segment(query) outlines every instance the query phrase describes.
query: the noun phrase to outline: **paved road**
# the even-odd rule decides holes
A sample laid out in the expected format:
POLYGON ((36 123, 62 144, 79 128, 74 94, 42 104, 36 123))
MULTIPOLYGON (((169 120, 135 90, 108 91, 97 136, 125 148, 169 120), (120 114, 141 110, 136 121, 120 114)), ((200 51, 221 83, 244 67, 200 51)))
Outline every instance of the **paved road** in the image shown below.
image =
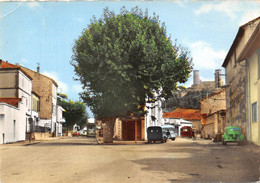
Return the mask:
POLYGON ((67 138, 35 144, 27 146, 17 145, 1 145, 1 179, 3 183, 16 182, 24 182, 28 183, 43 182, 50 183, 55 182, 69 183, 73 182, 78 183, 97 183, 101 182, 112 183, 130 182, 139 183, 178 182, 256 182, 260 176, 260 148, 252 145, 239 146, 232 144, 225 146, 206 140, 196 140, 177 138, 176 141, 172 141, 162 144, 112 145, 97 145, 96 139, 76 137, 77 138, 67 138))

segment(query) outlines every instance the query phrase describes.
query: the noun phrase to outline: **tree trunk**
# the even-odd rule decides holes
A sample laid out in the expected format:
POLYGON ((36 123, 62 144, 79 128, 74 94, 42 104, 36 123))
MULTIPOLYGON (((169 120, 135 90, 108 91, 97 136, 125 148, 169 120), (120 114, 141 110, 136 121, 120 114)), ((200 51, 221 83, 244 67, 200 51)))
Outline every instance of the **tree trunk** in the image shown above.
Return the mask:
POLYGON ((116 118, 109 118, 104 120, 105 122, 105 123, 103 131, 103 142, 106 143, 113 143, 114 127, 115 122, 116 118))

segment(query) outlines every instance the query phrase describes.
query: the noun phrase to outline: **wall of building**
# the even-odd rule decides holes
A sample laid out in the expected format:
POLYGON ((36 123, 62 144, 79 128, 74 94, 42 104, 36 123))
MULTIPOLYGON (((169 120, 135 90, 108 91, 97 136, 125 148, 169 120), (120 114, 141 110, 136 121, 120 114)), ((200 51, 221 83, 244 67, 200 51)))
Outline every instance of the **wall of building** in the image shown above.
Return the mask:
POLYGON ((52 115, 53 99, 53 80, 41 74, 26 68, 22 67, 26 72, 30 74, 30 75, 33 79, 33 91, 37 93, 40 97, 40 112, 39 114, 41 119, 52 119, 52 115))
POLYGON ((258 74, 258 67, 259 61, 260 49, 258 49, 258 51, 253 54, 249 60, 249 83, 249 104, 248 109, 249 107, 249 113, 250 133, 250 138, 249 140, 253 141, 255 143, 260 144, 260 124, 259 119, 260 109, 259 104, 260 106, 260 93, 259 95, 260 89, 260 84, 258 74), (258 117, 257 115, 258 120, 257 121, 253 121, 252 118, 252 104, 254 103, 257 102, 257 109, 258 117))
POLYGON ((248 119, 247 110, 247 99, 249 94, 247 90, 247 80, 246 63, 242 62, 239 64, 236 63, 236 60, 250 38, 260 20, 256 20, 247 24, 239 29, 244 30, 244 32, 241 37, 242 38, 237 38, 237 43, 232 50, 230 50, 231 55, 226 66, 226 83, 228 86, 226 91, 227 103, 227 125, 232 125, 239 126, 247 139, 250 132, 250 128, 248 123, 248 119))
POLYGON ((215 114, 217 113, 213 114, 207 117, 207 122, 204 126, 203 132, 202 133, 202 137, 205 138, 213 138, 215 135, 215 122, 217 119, 217 114, 215 114))
POLYGON ((19 70, 18 79, 18 88, 19 86, 18 93, 18 98, 21 98, 25 100, 21 100, 25 102, 26 110, 27 115, 31 115, 32 101, 32 80, 27 77, 24 73, 19 70))
POLYGON ((24 141, 26 137, 25 133, 26 129, 26 122, 25 107, 26 106, 21 103, 20 103, 18 108, 15 107, 11 105, 4 103, 0 103, 0 144, 6 143, 10 143, 18 141, 24 141))
POLYGON ((0 97, 18 97, 17 87, 18 83, 18 70, 16 69, 1 69, 0 72, 0 97))
POLYGON ((237 65, 232 65, 232 61, 227 64, 226 71, 226 84, 227 82, 226 95, 227 100, 226 103, 227 111, 226 115, 227 119, 227 125, 232 125, 239 126, 246 136, 247 136, 247 101, 246 76, 246 68, 247 67, 236 64, 237 65))
POLYGON ((224 91, 213 94, 208 97, 207 97, 202 100, 201 101, 201 114, 212 114, 218 111, 222 110, 226 110, 226 92, 224 89, 224 91))
POLYGON ((122 140, 122 121, 118 118, 117 117, 114 127, 114 134, 113 138, 116 140, 122 140))

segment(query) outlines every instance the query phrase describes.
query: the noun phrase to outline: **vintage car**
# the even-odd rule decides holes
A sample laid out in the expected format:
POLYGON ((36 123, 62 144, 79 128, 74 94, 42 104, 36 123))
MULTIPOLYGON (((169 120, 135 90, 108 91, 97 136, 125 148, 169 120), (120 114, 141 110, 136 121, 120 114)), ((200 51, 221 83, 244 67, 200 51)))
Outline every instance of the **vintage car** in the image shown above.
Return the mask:
POLYGON ((162 143, 167 141, 167 136, 166 138, 163 134, 163 130, 162 127, 158 126, 151 126, 147 128, 147 133, 148 143, 159 141, 162 143))
POLYGON ((73 131, 72 133, 72 137, 79 136, 79 132, 77 131, 73 131))
POLYGON ((194 137, 194 133, 191 127, 187 126, 185 126, 181 128, 181 137, 187 137, 191 138, 194 137))
POLYGON ((87 130, 83 130, 81 136, 82 136, 86 137, 87 135, 87 130))
POLYGON ((225 145, 228 143, 226 142, 236 142, 239 144, 237 145, 242 145, 242 143, 245 139, 245 138, 241 131, 239 127, 235 126, 229 126, 225 128, 225 132, 223 136, 222 134, 222 144, 225 145))
POLYGON ((161 126, 161 127, 163 131, 163 136, 166 138, 173 140, 175 140, 176 137, 175 132, 175 128, 171 125, 165 125, 161 126))

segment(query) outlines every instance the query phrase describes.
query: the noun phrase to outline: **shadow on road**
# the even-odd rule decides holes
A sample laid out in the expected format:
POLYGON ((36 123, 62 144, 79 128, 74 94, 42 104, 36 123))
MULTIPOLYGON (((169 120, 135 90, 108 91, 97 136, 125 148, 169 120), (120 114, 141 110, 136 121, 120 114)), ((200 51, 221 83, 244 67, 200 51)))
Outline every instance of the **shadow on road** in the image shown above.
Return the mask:
POLYGON ((74 143, 76 142, 70 143, 61 143, 56 142, 52 143, 39 143, 34 145, 37 146, 81 146, 94 145, 98 145, 98 144, 97 142, 89 143, 74 143))

